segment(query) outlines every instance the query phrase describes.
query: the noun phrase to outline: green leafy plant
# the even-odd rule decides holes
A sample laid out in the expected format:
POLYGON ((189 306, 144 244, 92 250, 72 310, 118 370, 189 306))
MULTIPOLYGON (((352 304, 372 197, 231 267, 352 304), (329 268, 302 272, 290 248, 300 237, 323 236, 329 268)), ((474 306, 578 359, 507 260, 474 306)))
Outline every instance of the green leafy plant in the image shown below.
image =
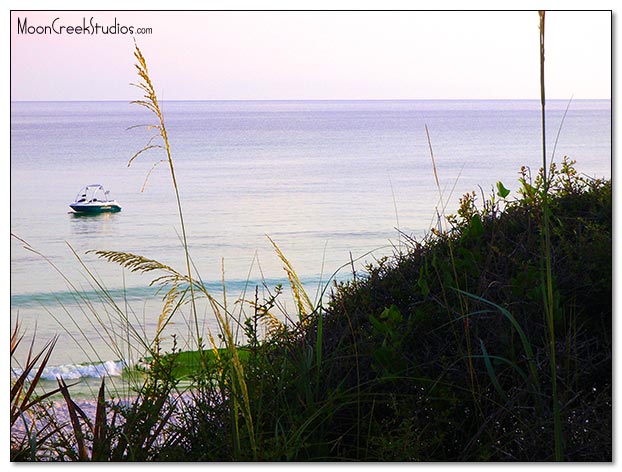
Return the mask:
MULTIPOLYGON (((12 370, 10 396, 10 424, 12 429, 19 421, 26 432, 21 438, 11 437, 11 460, 32 460, 36 458, 39 447, 55 434, 58 428, 51 420, 47 420, 40 410, 45 406, 46 399, 58 393, 60 389, 53 390, 40 394, 37 389, 58 338, 56 337, 46 343, 38 352, 34 352, 35 337, 33 336, 25 363, 20 372, 12 370)), ((16 352, 23 339, 24 335, 20 329, 20 322, 17 318, 10 339, 10 351, 11 361, 17 362, 16 352)))

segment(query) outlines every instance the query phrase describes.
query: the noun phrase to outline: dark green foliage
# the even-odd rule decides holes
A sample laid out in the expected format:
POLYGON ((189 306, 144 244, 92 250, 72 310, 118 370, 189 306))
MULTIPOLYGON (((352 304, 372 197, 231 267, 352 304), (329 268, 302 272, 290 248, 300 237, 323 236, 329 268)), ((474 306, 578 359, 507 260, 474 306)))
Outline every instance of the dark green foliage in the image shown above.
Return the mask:
MULTIPOLYGON (((423 245, 415 243, 409 253, 371 268, 368 277, 340 285, 324 315, 324 349, 339 365, 323 365, 323 382, 329 388, 358 389, 362 410, 374 412, 368 419, 370 433, 357 438, 357 444, 346 444, 344 433, 360 418, 342 419, 327 429, 344 459, 449 460, 553 460, 554 447, 546 321, 542 304, 542 281, 539 191, 540 179, 531 184, 525 181, 525 196, 501 211, 494 201, 485 202, 483 210, 476 210, 472 193, 464 197, 450 232, 431 236, 423 245)), ((555 301, 562 316, 556 322, 556 351, 559 392, 567 460, 611 460, 611 225, 611 183, 578 178, 570 162, 565 160, 560 172, 552 168, 551 189, 552 236, 555 301)))

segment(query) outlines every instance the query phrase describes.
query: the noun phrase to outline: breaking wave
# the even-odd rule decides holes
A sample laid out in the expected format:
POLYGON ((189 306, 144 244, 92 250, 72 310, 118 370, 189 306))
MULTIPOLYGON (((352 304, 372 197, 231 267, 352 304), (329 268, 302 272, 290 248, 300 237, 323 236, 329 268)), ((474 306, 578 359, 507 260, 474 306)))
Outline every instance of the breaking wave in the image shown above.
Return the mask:
MULTIPOLYGON (((45 367, 41 376, 42 380, 55 380, 61 378, 65 380, 75 380, 83 378, 100 378, 104 377, 121 376, 123 372, 129 365, 123 361, 106 361, 102 362, 81 364, 66 364, 55 366, 51 366, 45 367)), ((15 367, 12 371, 12 375, 16 377, 20 376, 23 370, 15 367)), ((32 381, 36 373, 31 371, 26 379, 32 381)))

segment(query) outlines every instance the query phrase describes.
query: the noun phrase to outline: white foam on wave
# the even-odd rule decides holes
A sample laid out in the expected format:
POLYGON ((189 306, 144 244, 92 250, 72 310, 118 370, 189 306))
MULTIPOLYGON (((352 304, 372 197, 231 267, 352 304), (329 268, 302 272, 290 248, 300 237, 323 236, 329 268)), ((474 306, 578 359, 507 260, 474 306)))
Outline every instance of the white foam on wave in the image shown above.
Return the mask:
MULTIPOLYGON (((108 376, 121 376, 124 368, 128 367, 125 361, 106 361, 101 363, 83 364, 76 365, 74 364, 67 364, 56 366, 49 366, 44 369, 41 378, 45 380, 55 380, 61 378, 67 380, 74 380, 82 378, 100 378, 108 376)), ((13 374, 18 377, 23 371, 20 369, 13 369, 13 374)), ((27 378, 30 382, 34 377, 36 372, 30 372, 27 378)))

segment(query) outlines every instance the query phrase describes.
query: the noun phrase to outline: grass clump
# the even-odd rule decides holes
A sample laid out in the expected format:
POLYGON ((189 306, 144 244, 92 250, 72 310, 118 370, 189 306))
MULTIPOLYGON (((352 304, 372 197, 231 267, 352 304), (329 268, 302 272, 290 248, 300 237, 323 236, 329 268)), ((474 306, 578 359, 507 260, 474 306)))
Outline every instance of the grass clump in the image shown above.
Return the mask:
MULTIPOLYGON (((371 433, 365 437, 365 453, 374 459, 459 460, 553 460, 554 443, 549 338, 542 303, 541 233, 542 229, 541 174, 531 183, 524 168, 521 195, 515 201, 489 199, 478 210, 473 193, 465 196, 448 232, 434 234, 422 243, 411 241, 411 252, 369 267, 368 277, 339 285, 324 317, 324 347, 339 361, 323 372, 324 384, 344 389, 365 386, 368 397, 362 411, 372 412, 367 420, 371 433), (392 448, 391 436, 401 444, 402 453, 392 448)), ((550 196, 553 287, 556 310, 561 315, 555 320, 558 391, 566 460, 611 460, 611 182, 580 178, 567 158, 560 169, 550 167, 550 196)), ((339 438, 355 430, 343 421, 328 429, 339 438)), ((356 456, 358 449, 342 440, 343 456, 356 456)))

